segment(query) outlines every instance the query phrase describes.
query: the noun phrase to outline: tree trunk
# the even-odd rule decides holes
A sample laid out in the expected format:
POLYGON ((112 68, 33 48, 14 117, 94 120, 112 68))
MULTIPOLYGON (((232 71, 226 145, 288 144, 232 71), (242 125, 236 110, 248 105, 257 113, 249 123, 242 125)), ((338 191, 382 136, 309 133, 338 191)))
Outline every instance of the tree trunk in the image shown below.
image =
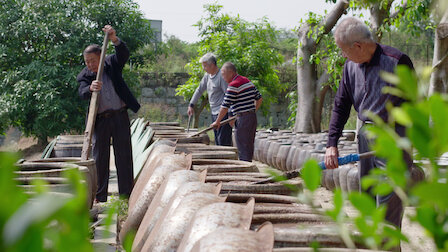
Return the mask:
POLYGON ((434 46, 433 67, 433 72, 431 76, 430 83, 430 88, 429 93, 430 95, 436 92, 442 93, 446 93, 447 89, 448 61, 448 12, 445 13, 436 29, 435 36, 434 46))
POLYGON ((317 132, 316 125, 316 121, 314 115, 316 108, 316 96, 317 72, 316 65, 309 62, 310 56, 316 52, 317 45, 315 41, 307 37, 308 31, 313 28, 308 24, 301 27, 299 31, 299 44, 301 44, 298 50, 297 57, 302 62, 298 62, 297 72, 298 86, 298 102, 296 120, 295 131, 309 133, 317 132))
POLYGON ((328 91, 329 89, 330 91, 330 87, 329 85, 325 85, 320 91, 320 97, 316 115, 320 118, 322 118, 322 112, 325 100, 325 97, 328 91))
POLYGON ((390 5, 391 5, 393 1, 390 1, 387 7, 389 7, 386 9, 382 8, 382 3, 376 3, 371 7, 370 8, 370 15, 371 13, 370 19, 371 27, 370 27, 372 32, 373 38, 377 43, 380 43, 382 39, 383 33, 381 27, 383 24, 385 20, 389 18, 390 10, 390 5))
POLYGON ((348 0, 338 0, 336 4, 319 25, 315 25, 305 24, 300 27, 298 34, 299 37, 298 44, 297 60, 298 58, 297 70, 298 102, 296 120, 294 130, 296 132, 314 133, 320 131, 320 120, 318 108, 317 90, 318 86, 317 73, 317 66, 310 63, 310 58, 316 51, 318 43, 314 39, 308 36, 308 32, 315 29, 320 26, 324 26, 324 35, 330 32, 349 5, 348 0))
POLYGON ((370 8, 370 22, 373 38, 376 42, 380 43, 382 39, 383 35, 383 30, 380 28, 385 24, 391 24, 394 19, 399 18, 403 14, 407 7, 407 0, 402 1, 399 7, 397 7, 395 12, 391 12, 392 5, 394 1, 388 1, 386 5, 381 2, 375 3, 374 2, 370 8))

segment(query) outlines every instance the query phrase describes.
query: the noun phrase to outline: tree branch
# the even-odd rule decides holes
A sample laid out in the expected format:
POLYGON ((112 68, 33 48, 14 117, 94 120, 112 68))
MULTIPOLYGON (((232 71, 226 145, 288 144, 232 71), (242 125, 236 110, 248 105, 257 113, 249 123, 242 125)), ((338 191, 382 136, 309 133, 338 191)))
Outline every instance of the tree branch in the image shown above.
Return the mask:
POLYGON ((404 13, 407 8, 408 8, 407 3, 408 5, 408 1, 406 0, 404 0, 401 6, 394 12, 390 14, 390 17, 388 22, 390 25, 391 21, 392 20, 393 20, 398 17, 399 14, 404 13))
POLYGON ((333 8, 326 16, 322 24, 324 28, 324 32, 325 34, 329 33, 343 14, 346 9, 347 9, 349 5, 349 1, 347 0, 338 0, 336 4, 333 8))
POLYGON ((433 70, 441 66, 448 57, 448 53, 446 54, 435 64, 434 64, 432 68, 433 68, 433 70))

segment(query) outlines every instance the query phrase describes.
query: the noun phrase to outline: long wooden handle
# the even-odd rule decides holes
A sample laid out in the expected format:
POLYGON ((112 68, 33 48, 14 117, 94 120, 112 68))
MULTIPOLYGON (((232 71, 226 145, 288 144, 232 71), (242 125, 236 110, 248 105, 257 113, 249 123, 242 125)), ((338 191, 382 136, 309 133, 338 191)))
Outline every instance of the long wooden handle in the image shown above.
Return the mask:
MULTIPOLYGON (((81 156, 81 160, 85 161, 89 159, 89 155, 91 151, 91 140, 93 135, 95 122, 97 113, 98 105, 98 91, 94 91, 92 94, 89 107, 89 111, 87 121, 86 128, 84 134, 84 138, 81 156)), ((96 80, 101 81, 103 73, 106 54, 108 42, 108 35, 106 32, 104 39, 100 59, 96 80)))
MULTIPOLYGON (((213 127, 209 126, 211 127, 209 127, 198 132, 188 137, 192 137, 197 136, 203 133, 213 129, 213 127)), ((236 116, 232 116, 234 117, 231 117, 227 119, 220 122, 220 125, 222 125, 226 124, 235 119, 236 119, 236 116)))
POLYGON ((191 120, 191 115, 189 115, 188 118, 187 131, 188 134, 189 132, 191 120))

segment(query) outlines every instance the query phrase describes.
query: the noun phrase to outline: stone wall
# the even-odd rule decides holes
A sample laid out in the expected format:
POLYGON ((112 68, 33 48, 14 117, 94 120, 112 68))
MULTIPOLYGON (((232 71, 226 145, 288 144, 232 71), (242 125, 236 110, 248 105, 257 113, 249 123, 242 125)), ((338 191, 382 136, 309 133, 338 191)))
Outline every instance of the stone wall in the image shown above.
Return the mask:
MULTIPOLYGON (((144 106, 153 106, 164 110, 170 114, 170 119, 176 118, 182 124, 186 125, 188 120, 187 111, 188 101, 184 101, 184 98, 180 96, 176 96, 176 88, 180 85, 185 83, 189 79, 189 75, 186 73, 147 73, 141 77, 141 95, 139 98, 140 103, 144 106)), ((271 104, 270 111, 267 116, 262 115, 260 110, 257 114, 258 116, 258 127, 262 127, 266 128, 270 127, 285 128, 287 127, 287 120, 289 116, 289 112, 287 110, 288 102, 284 98, 279 100, 279 104, 271 104)), ((211 116, 209 110, 203 110, 199 120, 199 127, 208 126, 211 122, 211 116)))

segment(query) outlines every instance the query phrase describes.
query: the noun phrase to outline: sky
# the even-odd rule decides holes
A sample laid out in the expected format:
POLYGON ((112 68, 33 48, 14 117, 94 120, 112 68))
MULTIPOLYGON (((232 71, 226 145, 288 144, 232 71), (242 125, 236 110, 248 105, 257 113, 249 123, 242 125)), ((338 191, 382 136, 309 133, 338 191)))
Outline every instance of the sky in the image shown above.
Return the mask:
MULTIPOLYGON (((306 14, 310 11, 314 12, 318 14, 323 14, 325 9, 329 10, 332 4, 326 4, 324 0, 218 0, 218 4, 223 5, 223 12, 235 17, 238 13, 241 18, 247 21, 257 21, 265 15, 275 27, 291 29, 297 27, 301 18, 306 18, 306 14)), ((204 0, 160 0, 156 1, 150 0, 135 0, 139 5, 141 10, 147 19, 151 19, 162 20, 162 34, 173 35, 187 42, 195 42, 199 41, 197 28, 193 26, 198 21, 205 15, 203 5, 213 3, 216 1, 204 0)))

